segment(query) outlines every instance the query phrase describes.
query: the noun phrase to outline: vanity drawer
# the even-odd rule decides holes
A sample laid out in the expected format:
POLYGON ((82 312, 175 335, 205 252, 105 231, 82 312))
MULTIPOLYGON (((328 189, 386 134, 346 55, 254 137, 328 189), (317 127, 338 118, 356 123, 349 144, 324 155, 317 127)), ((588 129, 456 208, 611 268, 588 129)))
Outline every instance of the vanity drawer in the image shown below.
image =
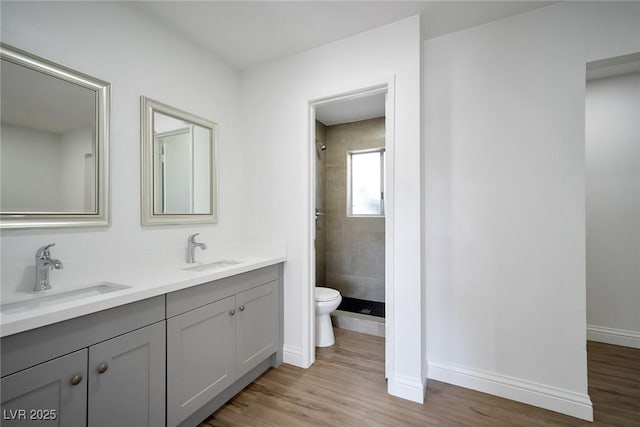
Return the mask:
POLYGON ((166 308, 167 318, 175 316, 241 292, 272 281, 279 279, 279 264, 267 267, 199 285, 171 293, 166 295, 166 308))
POLYGON ((164 320, 165 316, 165 295, 155 297, 75 318, 2 338, 0 347, 1 355, 1 373, 2 377, 18 371, 92 345, 139 328, 164 320))

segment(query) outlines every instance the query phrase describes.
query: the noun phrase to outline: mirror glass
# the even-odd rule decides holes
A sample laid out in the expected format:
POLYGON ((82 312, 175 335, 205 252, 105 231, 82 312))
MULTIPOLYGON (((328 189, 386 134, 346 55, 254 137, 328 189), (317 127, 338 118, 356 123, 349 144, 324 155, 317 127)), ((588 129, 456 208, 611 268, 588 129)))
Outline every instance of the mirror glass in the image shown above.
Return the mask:
POLYGON ((107 188, 108 106, 109 84, 3 44, 0 69, 1 100, 0 143, 0 207, 2 228, 14 228, 93 225, 108 225, 107 188))
POLYGON ((142 168, 143 174, 143 225, 187 223, 215 223, 217 219, 215 137, 215 123, 195 116, 144 97, 141 101, 142 108, 143 150, 142 168))
POLYGON ((156 111, 154 115, 154 214, 210 214, 211 207, 210 189, 211 185, 209 160, 211 156, 211 129, 196 124, 172 117, 156 111))

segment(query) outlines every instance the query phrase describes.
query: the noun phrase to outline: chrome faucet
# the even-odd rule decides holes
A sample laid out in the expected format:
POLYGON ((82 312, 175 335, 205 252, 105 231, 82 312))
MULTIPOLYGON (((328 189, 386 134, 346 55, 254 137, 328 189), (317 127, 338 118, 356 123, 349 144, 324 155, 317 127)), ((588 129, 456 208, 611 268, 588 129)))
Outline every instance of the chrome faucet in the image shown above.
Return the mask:
POLYGON ((63 264, 60 260, 51 258, 49 248, 55 245, 55 243, 51 243, 38 249, 35 256, 36 270, 36 281, 33 291, 39 291, 51 289, 49 277, 50 270, 58 270, 63 268, 63 264))
POLYGON ((195 234, 189 236, 188 239, 187 254, 187 258, 186 262, 189 263, 194 263, 196 262, 194 256, 195 248, 198 247, 206 251, 207 247, 204 243, 200 243, 195 241, 195 237, 199 235, 199 233, 195 233, 195 234))

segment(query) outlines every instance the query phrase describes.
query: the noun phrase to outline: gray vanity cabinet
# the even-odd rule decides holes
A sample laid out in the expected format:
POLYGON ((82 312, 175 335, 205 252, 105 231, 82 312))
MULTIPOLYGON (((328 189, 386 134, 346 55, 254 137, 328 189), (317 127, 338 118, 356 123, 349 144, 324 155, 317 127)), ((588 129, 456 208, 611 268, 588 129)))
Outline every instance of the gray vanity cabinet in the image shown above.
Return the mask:
POLYGON ((277 366, 281 361, 282 348, 281 297, 281 283, 279 266, 272 266, 190 288, 167 295, 167 427, 196 425, 272 365, 277 366))
POLYGON ((165 425, 165 392, 165 321, 154 324, 111 339, 90 347, 89 351, 88 412, 88 427, 153 427, 165 425))
POLYGON ((234 350, 235 340, 234 323, 235 304, 234 297, 230 297, 204 306, 167 320, 167 426, 174 426, 181 422, 234 382, 234 350))
POLYGON ((0 384, 2 391, 2 426, 12 426, 32 425, 108 427, 149 427, 164 426, 165 382, 165 322, 160 322, 105 341, 2 378, 0 384))
POLYGON ((2 338, 0 349, 2 357, 0 387, 2 407, 1 426, 26 426, 99 427, 103 426, 134 427, 156 427, 165 425, 165 384, 166 354, 165 299, 163 295, 19 333, 2 338), (55 415, 54 420, 43 420, 48 415, 52 419, 52 410, 55 415))
POLYGON ((86 426, 87 396, 86 392, 87 364, 87 350, 83 349, 7 376, 0 380, 0 390, 2 390, 2 414, 1 425, 6 427, 31 426, 56 426, 75 427, 86 426))
POLYGON ((278 289, 277 282, 271 282, 236 295, 237 312, 236 317, 236 374, 239 378, 256 366, 267 357, 277 350, 279 336, 278 331, 278 289))

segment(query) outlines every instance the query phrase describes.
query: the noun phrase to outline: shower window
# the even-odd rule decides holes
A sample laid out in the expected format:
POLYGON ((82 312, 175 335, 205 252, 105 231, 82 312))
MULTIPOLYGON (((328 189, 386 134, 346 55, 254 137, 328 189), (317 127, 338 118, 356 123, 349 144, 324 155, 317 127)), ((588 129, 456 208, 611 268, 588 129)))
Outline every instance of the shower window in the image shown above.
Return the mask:
POLYGON ((347 161, 348 167, 347 176, 347 215, 351 217, 368 216, 384 216, 384 148, 376 148, 376 149, 353 151, 347 153, 347 161))

